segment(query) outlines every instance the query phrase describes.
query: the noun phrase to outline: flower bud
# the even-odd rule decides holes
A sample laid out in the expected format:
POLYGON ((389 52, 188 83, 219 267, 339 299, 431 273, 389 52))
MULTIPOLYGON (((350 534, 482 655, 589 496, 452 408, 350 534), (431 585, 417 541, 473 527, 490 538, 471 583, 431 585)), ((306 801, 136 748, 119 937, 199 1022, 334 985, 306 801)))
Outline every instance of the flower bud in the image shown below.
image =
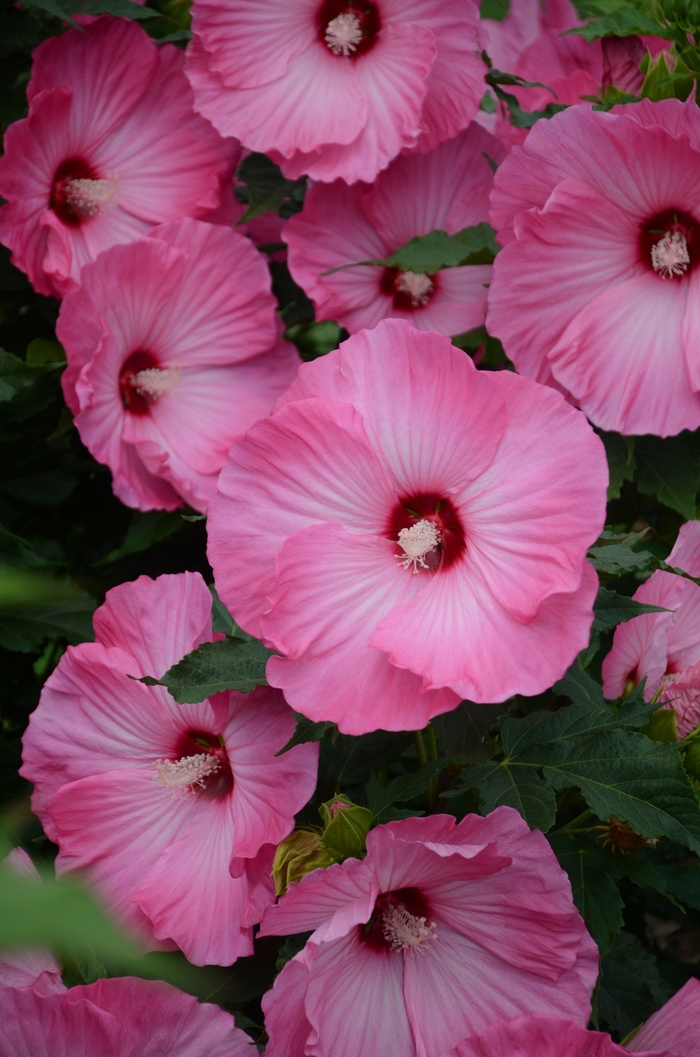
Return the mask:
POLYGON ((332 800, 321 805, 319 811, 325 824, 321 839, 330 854, 342 859, 352 856, 363 857, 366 851, 365 844, 367 834, 374 820, 374 814, 367 808, 356 805, 345 796, 339 795, 332 800))
POLYGON ((335 861, 335 857, 327 850, 319 833, 309 830, 295 830, 279 844, 275 854, 272 871, 277 896, 284 894, 291 883, 298 881, 307 874, 320 867, 327 867, 335 861))

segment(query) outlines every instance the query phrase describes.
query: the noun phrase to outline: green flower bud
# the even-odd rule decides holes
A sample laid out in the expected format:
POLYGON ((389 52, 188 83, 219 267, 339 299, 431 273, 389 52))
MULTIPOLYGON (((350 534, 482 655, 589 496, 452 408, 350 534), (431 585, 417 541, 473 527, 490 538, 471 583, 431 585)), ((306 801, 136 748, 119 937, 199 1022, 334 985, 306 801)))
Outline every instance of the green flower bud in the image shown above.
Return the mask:
POLYGON ((284 894, 291 883, 298 881, 307 874, 320 867, 327 867, 335 861, 335 857, 326 848, 319 833, 309 830, 295 830, 281 842, 276 851, 272 871, 277 896, 284 894))
POLYGON ((700 740, 692 740, 688 746, 685 753, 684 762, 686 771, 692 778, 697 779, 700 775, 700 740))
POLYGON ((646 726, 642 728, 642 733, 646 734, 652 740, 664 742, 677 742, 679 739, 675 711, 671 708, 658 708, 651 716, 646 726))
POLYGON ((367 834, 374 821, 374 815, 369 809, 355 804, 345 796, 341 795, 321 805, 319 812, 325 824, 321 839, 328 851, 340 860, 351 856, 358 857, 364 856, 366 849, 365 845, 367 834))

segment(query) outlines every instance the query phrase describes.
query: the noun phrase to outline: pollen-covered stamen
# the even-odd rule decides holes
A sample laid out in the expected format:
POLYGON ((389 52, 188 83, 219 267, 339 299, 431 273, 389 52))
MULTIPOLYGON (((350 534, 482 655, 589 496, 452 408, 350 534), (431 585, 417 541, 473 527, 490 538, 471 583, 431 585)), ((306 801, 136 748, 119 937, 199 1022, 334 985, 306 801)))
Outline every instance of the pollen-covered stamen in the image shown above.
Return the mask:
POLYGON ((425 945, 436 937, 436 924, 427 922, 425 917, 418 917, 410 913, 402 904, 387 908, 382 914, 382 928, 385 939, 394 950, 409 951, 423 956, 426 952, 425 945))
POLYGON ((682 275, 687 271, 690 261, 686 237, 679 231, 667 231, 664 235, 651 249, 651 259, 654 270, 658 272, 662 279, 682 275))
POLYGON ((67 181, 65 185, 65 202, 78 214, 84 218, 89 218, 101 212, 115 203, 117 192, 117 180, 110 178, 91 179, 87 178, 75 178, 67 181))
POLYGON ((348 57, 352 55, 362 41, 362 32, 360 20, 357 15, 351 12, 346 12, 338 15, 329 22, 326 28, 324 38, 327 45, 334 54, 348 57))
POLYGON ((408 296, 413 307, 421 307, 428 303, 433 290, 433 282, 426 273, 400 272, 395 281, 395 290, 408 296))
POLYGON ((130 384, 137 394, 150 402, 154 402, 158 400, 174 387, 179 377, 179 372, 172 368, 149 368, 138 371, 130 377, 130 384))
POLYGON ((406 556, 396 555, 404 569, 413 568, 413 574, 417 573, 419 566, 425 569, 429 568, 425 561, 425 557, 437 548, 440 542, 440 534, 435 522, 424 519, 411 526, 400 530, 398 537, 398 543, 406 556))
POLYGON ((192 789, 194 785, 204 789, 207 777, 221 771, 221 764, 217 756, 207 753, 201 753, 190 756, 183 757, 176 761, 167 760, 159 760, 155 762, 156 774, 153 779, 170 789, 192 789))

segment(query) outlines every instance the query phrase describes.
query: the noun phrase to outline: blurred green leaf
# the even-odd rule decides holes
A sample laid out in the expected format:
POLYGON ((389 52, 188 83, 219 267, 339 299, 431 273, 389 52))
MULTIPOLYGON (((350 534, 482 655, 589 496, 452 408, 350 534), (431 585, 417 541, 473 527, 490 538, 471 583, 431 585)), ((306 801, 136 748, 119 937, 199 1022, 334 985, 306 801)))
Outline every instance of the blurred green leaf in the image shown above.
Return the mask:
POLYGON ((367 802, 368 806, 378 821, 388 821, 392 816, 392 809, 396 803, 405 802, 424 793, 430 780, 439 774, 442 769, 448 764, 446 758, 428 761, 414 772, 397 777, 384 786, 380 784, 374 772, 366 786, 367 802))
POLYGON ((84 14, 94 16, 105 13, 120 17, 126 17, 138 20, 143 20, 158 17, 158 13, 152 9, 132 2, 128 0, 22 0, 23 8, 40 10, 59 19, 67 21, 72 25, 77 25, 71 16, 84 14))
POLYGON ((181 528, 183 523, 179 511, 169 512, 156 510, 143 513, 138 511, 133 515, 122 544, 108 553, 105 557, 94 564, 96 568, 113 563, 126 556, 146 550, 158 542, 169 537, 181 528))
POLYGON ((696 498, 700 482, 700 451, 694 437, 685 432, 673 437, 664 438, 644 436, 635 438, 635 455, 637 467, 635 482, 640 491, 656 498, 662 503, 677 511, 688 521, 696 517, 696 498))
POLYGON ((244 158, 238 169, 237 178, 247 185, 248 199, 248 208, 237 224, 242 224, 269 211, 278 212, 285 200, 296 190, 304 187, 306 180, 286 180, 279 167, 265 154, 253 152, 244 158))
POLYGON ((662 37, 673 40, 673 34, 652 17, 631 6, 625 6, 610 14, 581 26, 566 31, 567 34, 583 36, 589 42, 605 37, 624 37, 636 35, 662 37))

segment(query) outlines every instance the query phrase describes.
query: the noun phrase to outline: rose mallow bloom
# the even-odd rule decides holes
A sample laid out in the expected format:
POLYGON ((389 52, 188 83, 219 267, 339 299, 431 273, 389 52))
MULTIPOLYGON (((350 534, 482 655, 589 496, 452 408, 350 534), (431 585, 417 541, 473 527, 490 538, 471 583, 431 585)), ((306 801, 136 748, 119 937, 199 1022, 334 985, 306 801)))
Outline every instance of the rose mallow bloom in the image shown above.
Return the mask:
POLYGON ((476 702, 501 701, 516 693, 537 694, 561 676, 588 639, 597 579, 584 554, 603 526, 607 470, 602 445, 582 415, 555 392, 509 372, 478 372, 469 358, 442 335, 419 332, 404 320, 386 319, 372 331, 361 331, 328 355, 303 366, 270 418, 261 422, 232 447, 208 516, 209 552, 220 595, 240 625, 282 654, 268 660, 267 682, 283 689, 291 706, 313 719, 334 720, 346 733, 419 728, 466 697, 476 702))
MULTIPOLYGON (((511 1021, 502 1021, 492 1025, 482 1034, 466 1039, 442 1057, 524 1057, 628 1057, 628 1050, 613 1042, 609 1034, 589 1030, 572 1021, 548 1016, 523 1016, 511 1021)), ((675 1049, 666 1039, 662 1044, 651 1047, 636 1047, 647 1057, 690 1057, 690 1053, 675 1049)))
POLYGON ((93 984, 76 986, 61 994, 41 995, 31 988, 0 988, 0 1051, 4 1057, 131 1057, 235 1057, 255 1057, 257 1051, 251 1039, 235 1025, 233 1016, 216 1005, 204 1003, 163 982, 124 977, 99 980, 93 984))
POLYGON ((648 1020, 625 1044, 626 1049, 636 1052, 642 1051, 670 1049, 681 1057, 700 1057, 700 981, 692 977, 671 999, 654 1014, 648 1020))
POLYGON ((487 322, 490 332, 500 338, 519 372, 560 389, 584 410, 595 426, 628 434, 670 435, 700 426, 700 358, 697 353, 700 336, 700 271, 695 269, 700 257, 700 112, 695 103, 669 99, 599 112, 582 103, 535 125, 522 147, 515 148, 496 173, 491 200, 491 221, 504 248, 495 261, 487 322))
POLYGON ((359 261, 386 258, 412 238, 440 228, 452 235, 463 229, 486 221, 493 174, 485 154, 498 163, 505 153, 500 142, 473 122, 468 129, 429 153, 397 158, 377 179, 372 189, 360 183, 350 187, 340 180, 330 184, 317 183, 307 191, 303 211, 287 221, 282 236, 289 246, 289 264, 293 277, 315 303, 317 318, 336 319, 351 332, 376 326, 380 319, 390 316, 408 319, 416 328, 454 335, 484 324, 486 288, 491 279, 492 265, 477 265, 449 268, 430 274, 373 266, 346 267, 359 261), (334 267, 343 269, 328 275, 323 274, 334 267))
POLYGON ((453 816, 437 815, 378 826, 367 837, 367 856, 309 873, 265 913, 261 933, 275 935, 315 930, 300 953, 287 964, 262 1002, 269 1036, 268 1057, 366 1057, 438 1057, 458 1042, 497 1021, 526 1013, 553 1014, 586 1024, 590 1009, 590 995, 597 975, 598 951, 572 901, 570 884, 542 833, 531 830, 515 810, 503 806, 485 818, 469 815, 457 825, 453 816))
POLYGON ((470 0, 370 0, 360 3, 337 0, 193 0, 193 38, 187 49, 186 73, 194 90, 195 106, 224 136, 236 136, 249 149, 269 153, 291 179, 306 173, 319 180, 372 181, 402 150, 428 150, 467 127, 479 109, 486 67, 480 55, 477 5, 470 0))
POLYGON ((29 87, 30 116, 11 125, 5 134, 4 156, 0 161, 0 193, 8 202, 0 210, 0 241, 13 251, 12 262, 27 274, 37 292, 61 297, 78 286, 81 267, 109 246, 130 241, 146 233, 153 225, 187 216, 200 217, 219 208, 230 194, 230 177, 239 153, 238 144, 222 139, 193 109, 193 95, 183 72, 184 57, 179 49, 169 44, 158 46, 135 22, 105 15, 48 40, 36 48, 29 87))
POLYGON ((81 287, 63 300, 56 333, 66 349, 68 366, 62 377, 63 390, 81 438, 96 459, 111 468, 115 494, 127 505, 141 509, 173 509, 186 503, 205 512, 231 443, 268 412, 293 379, 301 358, 290 343, 279 339, 269 271, 264 260, 247 237, 229 228, 187 218, 154 228, 149 235, 124 246, 111 247, 83 269, 81 287))
MULTIPOLYGON (((649 702, 657 693, 660 707, 675 710, 679 737, 684 738, 700 724, 700 586, 685 577, 658 570, 632 596, 637 601, 661 607, 668 611, 643 614, 617 626, 615 631, 612 649, 603 662, 602 669, 604 694, 610 699, 618 698, 629 685, 636 685, 646 676, 645 697, 649 702)), ((695 575, 699 571, 696 566, 699 522, 695 521, 685 525, 667 563, 695 575)))
POLYGON ((46 683, 24 738, 22 775, 34 783, 32 805, 51 840, 58 844, 57 873, 81 869, 121 917, 151 948, 176 943, 194 964, 229 964, 238 956, 252 953, 252 928, 274 897, 270 875, 273 847, 292 830, 295 816, 315 789, 318 745, 301 745, 275 758, 295 729, 294 716, 278 691, 260 687, 247 695, 228 691, 196 705, 178 705, 163 687, 144 685, 131 677, 161 676, 186 654, 211 638, 211 597, 199 573, 184 573, 151 580, 145 576, 112 589, 94 617, 96 642, 70 648, 46 683))

